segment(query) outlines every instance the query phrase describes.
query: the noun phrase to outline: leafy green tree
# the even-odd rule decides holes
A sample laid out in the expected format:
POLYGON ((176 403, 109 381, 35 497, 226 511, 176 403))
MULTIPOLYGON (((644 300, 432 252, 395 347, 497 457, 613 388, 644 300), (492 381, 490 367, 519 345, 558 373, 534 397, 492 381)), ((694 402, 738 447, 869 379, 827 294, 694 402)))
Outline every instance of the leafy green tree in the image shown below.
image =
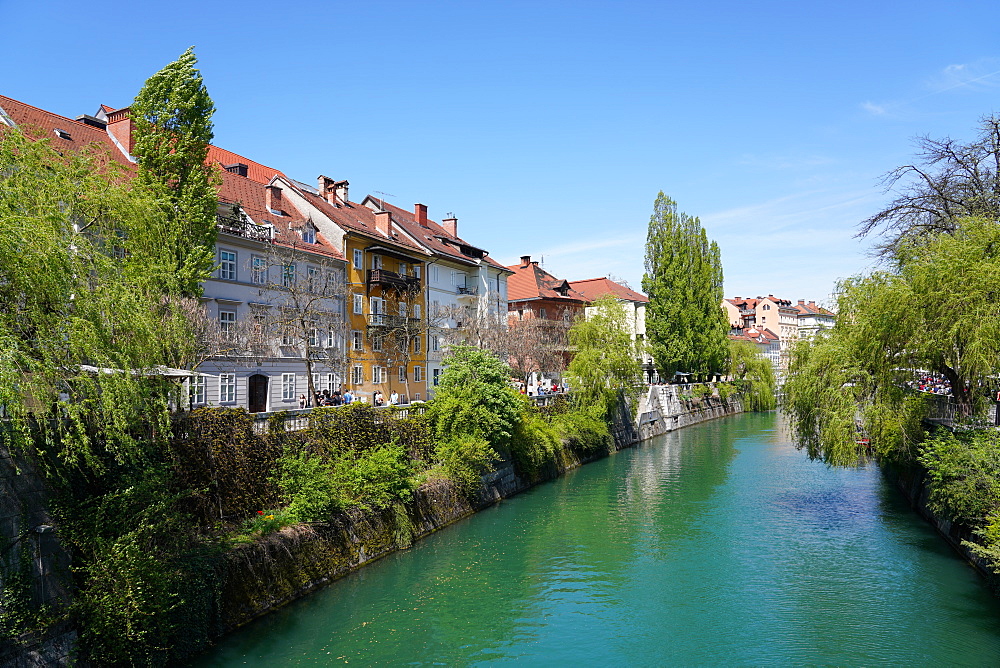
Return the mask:
POLYGON ((642 380, 641 368, 638 361, 635 343, 632 339, 628 324, 628 314, 623 304, 612 296, 607 295, 594 302, 588 310, 588 317, 577 320, 569 330, 569 341, 576 351, 567 371, 567 377, 573 389, 573 399, 580 406, 597 407, 602 417, 611 409, 621 392, 635 399, 642 380))
POLYGON ((772 364, 759 351, 756 346, 748 341, 729 341, 729 374, 743 396, 744 408, 753 411, 773 410, 776 406, 776 381, 772 364))
POLYGON ((131 106, 134 136, 133 152, 139 163, 138 180, 154 188, 161 198, 164 225, 144 231, 160 241, 161 255, 146 259, 155 262, 164 285, 176 285, 183 294, 194 297, 201 294, 201 283, 211 270, 214 260, 214 246, 216 238, 217 176, 206 162, 208 146, 213 136, 211 118, 215 110, 200 73, 195 67, 197 61, 192 48, 148 79, 131 106))
POLYGON ((727 325, 721 305, 723 298, 723 274, 718 246, 709 240, 698 218, 678 211, 676 203, 661 191, 655 201, 647 236, 643 288, 650 300, 646 310, 646 327, 651 352, 659 369, 668 377, 679 371, 703 375, 719 374, 725 369, 728 357, 727 325))
POLYGON ((906 391, 905 384, 922 372, 931 371, 949 378, 958 417, 972 416, 983 397, 982 388, 994 388, 1000 350, 1000 314, 996 308, 996 295, 1000 293, 1000 229, 992 220, 962 219, 953 232, 897 246, 898 268, 844 281, 840 289, 838 322, 828 338, 796 346, 785 391, 800 442, 815 456, 837 464, 852 464, 858 457, 856 416, 881 456, 912 460, 923 434, 919 419, 926 414, 925 400, 906 391))

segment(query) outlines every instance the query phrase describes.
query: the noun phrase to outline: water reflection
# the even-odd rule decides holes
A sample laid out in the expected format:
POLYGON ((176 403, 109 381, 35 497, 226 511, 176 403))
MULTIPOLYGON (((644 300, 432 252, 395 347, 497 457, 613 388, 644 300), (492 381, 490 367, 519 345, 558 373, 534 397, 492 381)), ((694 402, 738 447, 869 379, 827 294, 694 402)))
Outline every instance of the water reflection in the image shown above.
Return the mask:
POLYGON ((727 418, 669 434, 537 488, 441 532, 243 630, 205 657, 200 665, 266 665, 337 662, 490 665, 527 662, 531 665, 796 664, 908 664, 986 665, 1000 662, 1000 608, 976 577, 886 486, 874 468, 830 469, 794 449, 778 416, 770 414, 727 418))

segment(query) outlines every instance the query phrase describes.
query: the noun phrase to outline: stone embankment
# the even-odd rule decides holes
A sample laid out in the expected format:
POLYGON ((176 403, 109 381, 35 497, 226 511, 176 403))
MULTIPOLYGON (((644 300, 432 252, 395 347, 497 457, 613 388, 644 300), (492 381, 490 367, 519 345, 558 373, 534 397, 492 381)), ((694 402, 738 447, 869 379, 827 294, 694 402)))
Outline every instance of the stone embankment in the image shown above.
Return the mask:
MULTIPOLYGON (((413 542, 476 512, 606 454, 582 457, 567 451, 562 461, 529 480, 518 475, 510 464, 484 477, 484 486, 474 499, 465 498, 444 480, 419 488, 409 506, 379 512, 352 512, 329 524, 285 529, 260 542, 239 548, 227 555, 221 579, 220 632, 228 632, 315 589, 392 552, 409 547, 413 542)), ((684 399, 691 387, 683 386, 651 386, 640 402, 638 420, 633 420, 631 410, 622 402, 610 426, 617 451, 641 441, 682 427, 741 412, 742 404, 734 397, 725 402, 718 397, 684 399)))

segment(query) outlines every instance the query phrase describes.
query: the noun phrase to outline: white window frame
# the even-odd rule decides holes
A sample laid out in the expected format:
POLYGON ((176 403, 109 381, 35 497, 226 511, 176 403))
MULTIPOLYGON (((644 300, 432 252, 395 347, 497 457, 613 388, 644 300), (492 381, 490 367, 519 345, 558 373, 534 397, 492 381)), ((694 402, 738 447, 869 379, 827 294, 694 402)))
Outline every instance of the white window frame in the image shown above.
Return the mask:
POLYGON ((189 396, 191 404, 195 406, 204 405, 207 403, 207 377, 199 374, 191 377, 189 385, 189 396))
POLYGON ((432 371, 432 386, 437 387, 440 381, 441 369, 435 367, 432 371))
POLYGON ((383 268, 382 256, 376 253, 372 253, 372 260, 371 265, 372 270, 378 270, 383 268))
POLYGON ((430 339, 431 345, 431 352, 438 352, 440 349, 440 341, 438 335, 431 335, 430 339))
POLYGON ((413 276, 418 279, 422 278, 421 277, 421 266, 417 264, 413 265, 413 276))
POLYGON ((364 311, 364 294, 354 293, 353 296, 353 314, 358 315, 363 315, 364 311))
POLYGON ((422 352, 422 343, 420 335, 414 335, 412 339, 412 348, 414 353, 418 353, 422 352))
POLYGON ((364 342, 363 331, 359 330, 352 330, 352 351, 364 351, 364 342))
POLYGON ((316 230, 310 226, 307 225, 302 228, 301 234, 302 242, 312 244, 318 243, 316 241, 316 230))
POLYGON ((310 292, 317 292, 321 286, 322 272, 320 268, 314 265, 307 265, 307 274, 308 288, 310 292))
POLYGON ((252 256, 251 261, 251 282, 259 285, 266 284, 267 280, 267 263, 265 258, 258 256, 252 256))
POLYGON ((223 338, 228 339, 234 336, 236 331, 236 311, 232 310, 219 310, 219 320, 220 330, 223 338))
POLYGON ((420 304, 414 304, 413 309, 413 318, 417 320, 421 320, 421 313, 422 309, 420 304))
POLYGON ((406 318, 408 314, 408 306, 406 302, 399 302, 397 306, 398 306, 398 315, 403 318, 406 318))
POLYGON ((363 270, 364 266, 364 251, 360 249, 353 249, 353 267, 357 270, 363 270))
POLYGON ((282 373, 281 377, 282 399, 284 401, 296 400, 296 374, 292 373, 282 373))
POLYGON ((430 279, 431 283, 435 284, 439 283, 440 279, 440 275, 439 266, 435 264, 432 264, 430 270, 430 279))
POLYGON ((373 384, 378 385, 384 384, 386 381, 386 371, 384 367, 378 366, 372 366, 372 380, 373 384))
POLYGON ((373 335, 371 338, 372 346, 372 350, 375 352, 382 352, 384 347, 384 335, 373 335))
POLYGON ((423 366, 413 366, 413 372, 414 382, 423 382, 424 378, 423 373, 423 366))
POLYGON ((407 379, 406 376, 406 366, 398 366, 398 381, 401 383, 405 383, 407 379))
POLYGON ((235 281, 237 277, 237 255, 236 251, 220 249, 220 259, 219 278, 223 280, 231 280, 235 281))
POLYGON ((237 394, 236 381, 236 377, 235 373, 223 373, 219 375, 219 403, 235 403, 237 394))
POLYGON ((357 364, 352 367, 351 385, 355 386, 360 385, 364 383, 364 376, 363 365, 357 364))
POLYGON ((295 286, 297 266, 293 263, 292 263, 282 265, 282 283, 283 287, 290 288, 295 286))

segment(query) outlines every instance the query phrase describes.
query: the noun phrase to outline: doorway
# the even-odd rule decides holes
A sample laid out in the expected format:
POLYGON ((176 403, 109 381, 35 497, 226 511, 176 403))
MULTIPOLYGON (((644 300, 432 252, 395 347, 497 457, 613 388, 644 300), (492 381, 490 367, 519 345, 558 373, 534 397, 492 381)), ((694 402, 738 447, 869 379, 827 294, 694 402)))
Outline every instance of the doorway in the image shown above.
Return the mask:
POLYGON ((248 382, 248 411, 251 413, 258 413, 267 411, 268 385, 268 377, 260 374, 256 374, 249 377, 248 382))

